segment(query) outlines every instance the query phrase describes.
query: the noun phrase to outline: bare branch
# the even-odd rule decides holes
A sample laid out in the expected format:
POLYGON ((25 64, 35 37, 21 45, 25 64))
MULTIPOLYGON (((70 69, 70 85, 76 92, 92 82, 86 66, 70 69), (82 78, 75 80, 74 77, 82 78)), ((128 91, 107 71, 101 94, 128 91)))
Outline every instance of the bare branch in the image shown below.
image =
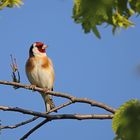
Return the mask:
POLYGON ((9 128, 11 129, 19 127, 31 122, 41 117, 46 119, 44 120, 38 124, 25 134, 20 140, 24 140, 26 138, 43 125, 48 122, 54 120, 68 119, 83 120, 88 119, 86 120, 93 119, 112 119, 115 112, 117 110, 103 103, 93 100, 85 98, 78 98, 74 96, 70 95, 66 93, 56 92, 52 91, 46 92, 46 90, 42 88, 36 87, 33 88, 31 85, 27 85, 16 82, 0 81, 0 84, 13 86, 15 87, 22 88, 30 90, 32 90, 44 93, 45 94, 53 95, 53 96, 65 98, 71 100, 61 105, 54 108, 48 112, 42 113, 44 112, 38 112, 21 108, 16 107, 0 106, 0 110, 7 111, 19 112, 24 114, 33 115, 34 117, 30 119, 20 123, 16 124, 12 126, 0 126, 0 129, 5 129, 9 128), (67 106, 74 103, 83 103, 98 107, 110 112, 113 113, 113 114, 66 114, 48 115, 48 114, 55 111, 67 106))
MULTIPOLYGON (((18 68, 17 61, 16 63, 16 58, 13 58, 12 54, 11 56, 10 54, 11 60, 12 76, 11 74, 13 81, 13 82, 17 82, 20 83, 20 74, 18 68)), ((16 89, 20 87, 12 86, 16 89)))
POLYGON ((34 121, 40 117, 36 116, 32 118, 20 123, 14 125, 8 126, 9 125, 5 126, 0 126, 1 131, 3 129, 12 129, 25 125, 34 121))
POLYGON ((10 107, 4 106, 0 106, 0 110, 6 111, 10 111, 19 112, 25 114, 27 114, 37 116, 44 118, 46 118, 50 120, 54 120, 65 119, 75 119, 79 120, 90 119, 112 119, 113 115, 111 114, 100 115, 90 114, 91 115, 85 114, 87 115, 81 114, 61 114, 53 115, 49 115, 45 113, 38 112, 24 109, 16 107, 10 107))
POLYGON ((112 113, 115 113, 116 110, 113 108, 103 103, 95 101, 96 100, 93 100, 85 98, 77 98, 74 96, 69 95, 69 94, 58 92, 50 91, 46 93, 45 89, 37 87, 34 88, 34 89, 29 85, 21 84, 16 82, 0 81, 0 84, 7 85, 15 86, 18 87, 27 89, 36 91, 41 92, 45 94, 53 95, 54 96, 66 98, 70 100, 74 103, 76 102, 90 104, 90 105, 102 108, 112 113))
MULTIPOLYGON (((8 126, 0 126, 1 131, 3 129, 12 129, 25 125, 34 121, 38 119, 39 117, 40 116, 36 116, 32 118, 27 120, 14 125, 8 126)), ((67 102, 58 106, 47 112, 44 114, 50 114, 48 113, 54 112, 69 105, 73 103, 70 101, 68 102, 67 102)))
POLYGON ((69 114, 61 114, 53 115, 49 115, 45 113, 38 112, 24 109, 16 107, 0 106, 0 110, 7 111, 19 112, 25 114, 36 116, 44 118, 47 118, 51 120, 64 119, 76 119, 80 120, 85 119, 110 119, 114 116, 112 115, 106 115, 108 116, 104 115, 106 116, 102 115, 104 116, 97 115, 97 116, 93 114, 94 115, 82 115, 74 114, 76 115, 71 114, 73 115, 69 114))
POLYGON ((29 131, 21 138, 19 139, 21 140, 25 140, 28 136, 29 138, 29 134, 30 135, 35 131, 45 124, 46 123, 50 121, 49 119, 46 119, 44 120, 40 123, 34 127, 29 131))
POLYGON ((56 107, 52 109, 48 112, 46 112, 46 114, 50 114, 49 113, 57 111, 63 108, 72 104, 74 102, 71 101, 69 101, 56 107))
MULTIPOLYGON (((38 124, 25 134, 20 140, 23 140, 33 133, 35 131, 41 127, 42 126, 49 121, 51 120, 46 119, 44 120, 40 123, 38 124)), ((73 101, 70 101, 68 102, 57 107, 56 106, 56 110, 55 108, 51 110, 53 111, 52 112, 67 106, 73 103, 71 102, 73 101), (54 111, 54 109, 55 109, 55 110, 54 111)))
POLYGON ((109 114, 103 114, 105 115, 99 114, 101 115, 96 115, 92 114, 88 115, 74 114, 76 115, 70 114, 63 114, 59 115, 55 115, 54 119, 51 118, 51 119, 48 118, 44 120, 33 128, 23 136, 20 140, 24 140, 35 131, 46 123, 52 120, 67 119, 75 119, 79 120, 90 119, 112 119, 113 117, 113 115, 109 114))
POLYGON ((35 116, 44 117, 44 118, 48 116, 46 116, 47 114, 33 111, 20 108, 16 107, 0 106, 0 110, 7 111, 19 112, 25 114, 31 115, 35 116))

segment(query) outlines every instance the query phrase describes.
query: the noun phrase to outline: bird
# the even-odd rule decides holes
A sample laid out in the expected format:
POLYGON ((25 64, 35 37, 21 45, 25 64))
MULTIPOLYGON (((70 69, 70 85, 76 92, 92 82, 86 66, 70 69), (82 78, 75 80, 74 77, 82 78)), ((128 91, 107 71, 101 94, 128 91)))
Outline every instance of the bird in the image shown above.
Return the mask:
MULTIPOLYGON (((54 81, 54 69, 53 64, 51 60, 47 55, 46 50, 47 47, 48 49, 48 46, 41 42, 34 42, 31 46, 29 50, 29 57, 26 62, 25 68, 26 74, 28 79, 32 86, 33 85, 42 88, 46 89, 48 91, 53 91, 54 81)), ((41 93, 42 96, 44 100, 45 104, 46 112, 47 112, 54 108, 55 106, 51 95, 46 95, 48 94, 41 93)))

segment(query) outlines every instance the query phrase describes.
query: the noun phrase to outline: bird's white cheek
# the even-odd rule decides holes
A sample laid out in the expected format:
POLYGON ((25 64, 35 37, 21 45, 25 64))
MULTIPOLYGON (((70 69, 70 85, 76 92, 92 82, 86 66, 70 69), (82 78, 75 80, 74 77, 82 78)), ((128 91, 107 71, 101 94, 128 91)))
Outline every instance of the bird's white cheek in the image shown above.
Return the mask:
POLYGON ((46 56, 46 53, 43 53, 39 51, 35 46, 33 49, 33 55, 36 56, 46 56))
POLYGON ((33 47, 33 52, 34 54, 39 53, 38 49, 35 47, 33 47))

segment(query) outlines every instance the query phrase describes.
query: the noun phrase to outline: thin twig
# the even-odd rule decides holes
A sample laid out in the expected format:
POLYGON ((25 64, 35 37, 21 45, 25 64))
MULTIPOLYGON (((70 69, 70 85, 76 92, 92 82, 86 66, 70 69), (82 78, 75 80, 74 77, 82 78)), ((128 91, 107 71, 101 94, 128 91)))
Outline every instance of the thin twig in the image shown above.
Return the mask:
POLYGON ((19 112, 25 114, 36 116, 43 117, 44 117, 44 118, 48 116, 46 116, 47 114, 39 112, 28 110, 17 107, 12 107, 4 106, 0 106, 0 110, 6 111, 19 112))
MULTIPOLYGON (((38 129, 42 126, 49 121, 50 121, 48 118, 44 120, 38 124, 25 134, 20 140, 24 140, 26 138, 38 129)), ((71 102, 73 101, 70 101, 68 102, 57 107, 56 106, 56 110, 55 108, 51 110, 54 110, 52 112, 67 106, 73 103, 71 102)))
POLYGON ((38 112, 24 109, 20 108, 14 107, 0 106, 0 110, 7 111, 20 112, 20 113, 32 115, 37 116, 44 118, 49 118, 47 119, 52 120, 67 119, 75 119, 79 120, 90 119, 112 119, 113 115, 112 114, 102 115, 88 114, 90 115, 86 114, 61 114, 53 115, 49 115, 45 113, 38 112))
MULTIPOLYGON (((27 120, 14 125, 8 126, 10 125, 6 126, 0 126, 1 131, 3 129, 12 129, 25 125, 34 121, 38 119, 39 117, 40 116, 36 116, 32 118, 27 120)), ((48 113, 54 112, 69 105, 73 103, 70 101, 68 102, 67 102, 58 106, 47 112, 44 114, 50 114, 48 113)))
MULTIPOLYGON (((17 112, 30 115, 36 116, 44 118, 50 118, 50 114, 49 116, 45 111, 45 113, 34 111, 21 108, 17 107, 1 106, 0 105, 0 110, 7 111, 17 112)), ((53 109, 52 109, 53 111, 55 110, 53 109)))
POLYGON ((29 134, 30 135, 35 131, 46 123, 50 121, 49 119, 46 119, 44 120, 40 123, 34 127, 29 131, 21 138, 19 139, 21 140, 25 140, 28 136, 29 138, 29 134))
POLYGON ((92 114, 88 115, 74 114, 76 115, 72 114, 63 114, 59 115, 55 115, 51 118, 48 118, 44 120, 33 128, 20 139, 20 140, 24 140, 36 130, 46 123, 53 120, 68 119, 75 119, 79 120, 90 119, 112 119, 113 117, 113 115, 109 114, 103 114, 105 115, 99 114, 101 115, 96 115, 92 114))
MULTIPOLYGON (((13 81, 13 82, 17 82, 20 83, 20 74, 18 68, 17 61, 16 63, 16 58, 13 58, 12 54, 11 56, 10 54, 11 59, 11 63, 12 75, 11 74, 13 81)), ((12 86, 16 89, 20 87, 12 86)))
POLYGON ((1 126, 0 129, 2 129, 11 128, 11 129, 24 125, 33 121, 40 117, 45 118, 45 120, 44 120, 38 124, 25 134, 20 140, 23 140, 33 133, 36 130, 46 123, 53 120, 70 119, 82 120, 89 119, 112 119, 113 117, 113 115, 115 112, 117 110, 103 103, 93 100, 85 98, 78 98, 74 96, 70 95, 66 93, 56 92, 52 91, 46 92, 46 90, 42 88, 36 87, 35 86, 33 90, 33 88, 31 85, 27 85, 16 82, 0 81, 0 84, 14 86, 20 88, 24 88, 30 90, 32 90, 44 93, 44 94, 53 95, 53 96, 65 98, 70 100, 70 101, 57 107, 56 107, 48 112, 42 113, 43 112, 38 112, 21 108, 16 107, 0 106, 0 110, 7 111, 19 112, 21 113, 36 116, 31 119, 25 121, 12 126, 1 126), (88 104, 92 106, 95 106, 104 109, 109 112, 114 113, 112 114, 66 114, 48 115, 48 114, 55 111, 74 103, 83 103, 88 104))
POLYGON ((41 92, 45 94, 53 95, 54 96, 66 98, 70 100, 74 103, 76 102, 90 104, 90 105, 102 108, 112 113, 115 113, 116 109, 113 108, 103 103, 95 101, 96 100, 93 100, 85 98, 78 98, 74 96, 69 95, 69 94, 58 92, 50 91, 46 93, 46 92, 43 88, 35 87, 34 86, 34 90, 30 85, 26 85, 15 82, 1 81, 0 80, 0 84, 7 85, 16 86, 18 87, 27 89, 41 92))
POLYGON ((32 118, 20 123, 14 125, 10 125, 9 127, 9 125, 5 126, 0 126, 1 131, 3 129, 13 129, 24 125, 32 122, 39 118, 40 117, 36 116, 32 118))

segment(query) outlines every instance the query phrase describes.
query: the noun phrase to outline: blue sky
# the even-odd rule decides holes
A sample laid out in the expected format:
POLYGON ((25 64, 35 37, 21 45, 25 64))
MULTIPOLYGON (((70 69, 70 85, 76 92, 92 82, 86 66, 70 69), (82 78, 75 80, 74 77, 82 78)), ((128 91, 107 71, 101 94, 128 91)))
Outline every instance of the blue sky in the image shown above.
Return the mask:
MULTIPOLYGON (((66 1, 62 0, 41 0, 39 4, 38 1, 25 1, 23 6, 20 8, 10 9, 6 8, 0 12, 0 25, 1 29, 0 34, 0 62, 1 68, 0 79, 11 81, 10 54, 13 54, 16 58, 19 66, 21 77, 21 82, 24 83, 29 84, 24 71, 25 63, 28 57, 28 51, 32 43, 36 41, 41 41, 47 44, 49 47, 47 51, 48 56, 52 59, 55 67, 55 73, 56 77, 54 90, 57 91, 66 92, 78 97, 87 97, 107 104, 113 107, 117 108, 125 102, 133 98, 140 98, 140 79, 135 72, 137 65, 140 64, 140 51, 139 42, 140 26, 138 21, 139 19, 134 17, 134 19, 136 26, 127 30, 123 30, 114 36, 112 35, 110 27, 99 27, 102 36, 101 40, 97 39, 92 33, 88 34, 84 34, 80 25, 75 24, 71 18, 72 14, 73 1, 69 0, 66 1)), ((49 139, 53 140, 58 139, 65 140, 78 139, 83 140, 87 139, 106 140, 112 140, 114 136, 111 126, 111 120, 91 120, 86 121, 64 120, 52 121, 42 127, 30 136, 28 139, 33 140, 41 138, 43 140, 49 139)), ((16 106, 37 111, 43 111, 45 110, 43 101, 41 97, 37 92, 33 92, 22 89, 15 90, 11 87, 0 85, 0 105, 11 106, 15 107, 16 106)), ((36 124, 43 119, 39 119, 39 120, 28 125, 12 130, 3 130, 0 136, 2 140, 8 139, 13 140, 17 140, 22 136, 36 124)), ((59 113, 105 113, 105 111, 101 109, 91 108, 90 106, 81 104, 73 105, 59 111, 59 113)), ((0 111, 0 117, 3 125, 12 124, 31 118, 31 116, 23 115, 18 113, 6 112, 0 111)), ((54 98, 56 106, 65 101, 60 98, 54 98)))

